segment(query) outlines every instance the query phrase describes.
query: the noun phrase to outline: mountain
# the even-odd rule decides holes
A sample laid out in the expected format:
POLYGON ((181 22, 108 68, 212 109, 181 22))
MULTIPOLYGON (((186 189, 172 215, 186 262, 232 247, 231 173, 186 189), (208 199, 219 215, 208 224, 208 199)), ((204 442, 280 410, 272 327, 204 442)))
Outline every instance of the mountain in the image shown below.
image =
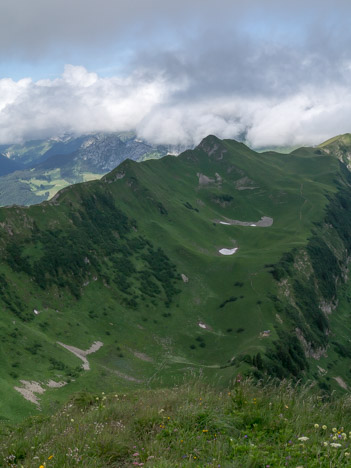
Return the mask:
POLYGON ((318 146, 321 150, 328 154, 332 154, 338 158, 338 159, 346 164, 349 169, 351 168, 350 159, 351 161, 351 134, 347 133, 348 134, 339 135, 328 140, 318 146))
POLYGON ((0 177, 21 169, 22 168, 21 164, 15 162, 10 160, 5 156, 1 154, 0 155, 0 177))
POLYGON ((50 200, 31 207, 9 207, 0 209, 0 334, 2 366, 0 370, 0 391, 4 397, 0 405, 0 416, 12 419, 51 409, 78 390, 103 391, 133 387, 149 388, 180 383, 187 372, 201 372, 204 378, 225 385, 239 374, 261 377, 267 374, 280 378, 313 379, 324 390, 347 388, 351 383, 348 360, 351 356, 349 306, 351 295, 348 268, 351 249, 351 175, 343 163, 317 148, 301 148, 288 155, 269 152, 258 154, 241 143, 209 136, 196 149, 186 151, 177 157, 168 156, 139 163, 127 159, 100 180, 66 187, 50 200))
POLYGON ((5 155, 4 162, 0 164, 0 206, 15 204, 20 205, 29 205, 39 203, 52 197, 62 188, 71 184, 100 178, 126 159, 138 160, 146 160, 152 158, 159 158, 167 154, 177 154, 186 148, 180 146, 164 145, 153 145, 138 139, 133 132, 113 133, 95 133, 76 137, 68 135, 58 138, 30 141, 25 143, 0 147, 5 155), (1 172, 1 166, 7 161, 8 170, 1 172))

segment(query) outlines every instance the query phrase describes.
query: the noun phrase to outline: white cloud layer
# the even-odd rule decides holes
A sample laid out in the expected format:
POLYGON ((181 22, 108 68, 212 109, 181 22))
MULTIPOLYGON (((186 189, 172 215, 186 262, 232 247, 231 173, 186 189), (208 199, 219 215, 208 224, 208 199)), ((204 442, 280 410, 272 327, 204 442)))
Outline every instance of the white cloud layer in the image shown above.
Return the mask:
POLYGON ((138 70, 126 77, 101 78, 95 73, 89 73, 84 67, 67 65, 61 77, 52 80, 46 79, 35 82, 27 78, 16 82, 10 79, 0 79, 0 143, 17 142, 30 139, 43 138, 69 132, 77 134, 99 131, 116 131, 135 130, 140 137, 154 143, 185 144, 196 144, 208 134, 215 134, 222 138, 244 138, 254 147, 264 147, 272 145, 293 145, 316 144, 334 135, 351 131, 351 90, 346 84, 314 86, 307 84, 282 96, 232 92, 192 95, 194 84, 186 74, 180 78, 174 79, 170 75, 160 71, 138 70))
MULTIPOLYGON (((111 0, 63 0, 59 2, 43 0, 3 0, 0 18, 0 68, 11 69, 11 61, 45 70, 45 64, 77 63, 82 66, 67 65, 60 77, 36 81, 28 77, 17 81, 7 78, 0 79, 0 144, 71 133, 136 130, 139 136, 155 143, 196 144, 210 132, 221 137, 245 139, 253 146, 315 144, 333 135, 351 131, 351 4, 349 0, 287 0, 283 2, 276 0, 180 0, 176 2, 133 0, 126 2, 111 0), (87 71, 109 69, 111 77, 87 71)), ((35 76, 48 76, 44 71, 35 76)))

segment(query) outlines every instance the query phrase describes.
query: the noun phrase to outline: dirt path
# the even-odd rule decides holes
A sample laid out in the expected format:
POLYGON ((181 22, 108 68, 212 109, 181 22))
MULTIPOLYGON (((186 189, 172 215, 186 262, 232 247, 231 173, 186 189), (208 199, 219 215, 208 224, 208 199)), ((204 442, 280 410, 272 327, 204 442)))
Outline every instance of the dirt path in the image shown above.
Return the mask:
POLYGON ((86 357, 86 356, 95 352, 99 350, 103 345, 103 343, 99 341, 94 342, 90 347, 88 350, 82 350, 73 346, 67 345, 58 341, 57 342, 58 344, 66 349, 72 353, 83 361, 83 365, 82 366, 84 370, 90 370, 90 365, 86 357))
POLYGON ((116 370, 108 368, 108 367, 101 365, 102 368, 112 373, 125 380, 137 383, 143 383, 144 381, 128 375, 116 370))

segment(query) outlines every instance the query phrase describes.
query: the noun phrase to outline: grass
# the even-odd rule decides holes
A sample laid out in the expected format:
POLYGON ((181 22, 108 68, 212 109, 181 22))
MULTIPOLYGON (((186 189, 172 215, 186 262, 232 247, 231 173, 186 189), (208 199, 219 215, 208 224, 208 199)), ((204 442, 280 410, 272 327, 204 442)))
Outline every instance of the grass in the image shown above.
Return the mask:
MULTIPOLYGON (((326 370, 322 376, 313 359, 308 370, 302 346, 291 340, 298 326, 311 346, 324 347, 328 339, 347 346, 351 323, 337 318, 348 315, 338 277, 337 298, 342 307, 334 311, 329 335, 308 333, 314 326, 311 310, 318 316, 318 301, 330 299, 335 290, 316 293, 308 304, 299 301, 301 311, 292 308, 297 296, 296 280, 307 287, 316 284, 307 250, 312 235, 323 238, 327 245, 331 245, 339 263, 335 263, 335 279, 346 267, 346 241, 337 236, 337 219, 325 222, 326 210, 340 187, 350 190, 336 158, 315 153, 313 148, 297 150, 289 156, 272 153, 258 154, 235 141, 222 141, 209 137, 200 148, 172 157, 140 163, 126 161, 100 181, 92 181, 67 188, 53 201, 25 208, 11 207, 0 210, 0 351, 4 364, 0 369, 0 417, 18 420, 39 410, 14 390, 21 380, 38 381, 47 389, 40 399, 43 414, 47 414, 79 390, 111 392, 117 386, 128 391, 134 387, 172 386, 180 381, 185 369, 201 369, 208 381, 220 381, 224 387, 238 373, 276 372, 301 371, 299 378, 313 378, 332 389, 338 386, 335 378, 340 376, 350 386, 349 357, 340 357, 331 345, 318 363, 326 370), (95 341, 103 341, 103 348, 89 356, 91 371, 76 371, 82 361, 58 345, 57 341, 86 350, 95 341), (273 217, 273 225, 267 228, 215 224, 214 220, 236 219, 257 222, 263 215, 273 217), (293 262, 280 262, 284 285, 277 282, 269 271, 287 253, 294 252, 293 262), (243 179, 252 181, 256 189, 238 190, 235 183, 243 179), (217 250, 234 246, 240 247, 235 256, 223 257, 217 250), (68 382, 60 389, 47 388, 48 379, 68 382), (128 218, 129 233, 120 232, 124 215, 128 218), (199 173, 214 181, 206 185, 199 184, 199 173), (157 257, 159 247, 170 261, 160 255, 157 266, 152 260, 157 257), (172 271, 175 275, 173 285, 166 283, 172 271), (190 279, 186 284, 179 278, 182 273, 190 279), (257 364, 259 353, 264 363, 257 364), (318 222, 327 232, 321 232, 318 222)), ((346 230, 338 229, 345 239, 351 237, 348 203, 336 215, 346 230)), ((314 269, 320 272, 329 271, 325 263, 314 261, 314 269)))
POLYGON ((0 466, 7 467, 59 468, 76 466, 93 467, 125 467, 134 466, 167 467, 235 467, 246 468, 289 467, 350 467, 351 439, 351 397, 329 398, 317 393, 313 384, 298 385, 287 381, 278 382, 268 381, 255 384, 250 380, 241 380, 239 376, 232 386, 224 390, 206 385, 201 379, 170 389, 146 390, 123 393, 100 394, 78 393, 58 412, 49 416, 39 416, 28 419, 17 425, 1 424, 0 451, 3 455, 0 466))

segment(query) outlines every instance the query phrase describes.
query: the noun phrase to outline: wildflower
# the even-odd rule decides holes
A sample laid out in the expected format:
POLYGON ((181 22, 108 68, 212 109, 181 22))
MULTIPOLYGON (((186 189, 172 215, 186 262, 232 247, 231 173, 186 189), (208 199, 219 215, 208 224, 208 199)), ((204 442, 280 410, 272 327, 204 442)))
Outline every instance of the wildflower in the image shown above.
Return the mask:
POLYGON ((51 460, 53 457, 53 455, 50 455, 48 458, 48 460, 51 460))
POLYGON ((328 442, 324 442, 323 444, 324 446, 328 446, 328 442))
POLYGON ((332 438, 333 440, 337 440, 338 438, 335 434, 332 438))
POLYGON ((349 452, 345 452, 345 454, 343 454, 347 457, 351 455, 350 454, 349 452))
POLYGON ((341 446, 341 444, 337 443, 331 443, 330 446, 336 448, 342 447, 341 446))
POLYGON ((139 454, 140 453, 136 452, 132 455, 135 456, 139 456, 139 454))
POLYGON ((333 429, 332 427, 332 432, 336 433, 337 431, 338 430, 334 427, 333 429))
POLYGON ((45 468, 44 465, 40 465, 40 467, 38 468, 45 468))
POLYGON ((204 433, 207 433, 208 431, 209 430, 205 429, 201 431, 204 433))
POLYGON ((71 422, 74 422, 74 420, 75 419, 71 418, 71 422))
POLYGON ((327 426, 326 425, 322 425, 322 429, 325 430, 327 429, 327 426))
POLYGON ((347 437, 346 433, 342 433, 341 436, 344 441, 345 439, 346 441, 347 437))
POLYGON ((318 429, 319 428, 319 424, 314 424, 314 428, 318 429))
POLYGON ((297 439, 303 442, 309 440, 309 437, 303 436, 301 437, 300 437, 297 439))

